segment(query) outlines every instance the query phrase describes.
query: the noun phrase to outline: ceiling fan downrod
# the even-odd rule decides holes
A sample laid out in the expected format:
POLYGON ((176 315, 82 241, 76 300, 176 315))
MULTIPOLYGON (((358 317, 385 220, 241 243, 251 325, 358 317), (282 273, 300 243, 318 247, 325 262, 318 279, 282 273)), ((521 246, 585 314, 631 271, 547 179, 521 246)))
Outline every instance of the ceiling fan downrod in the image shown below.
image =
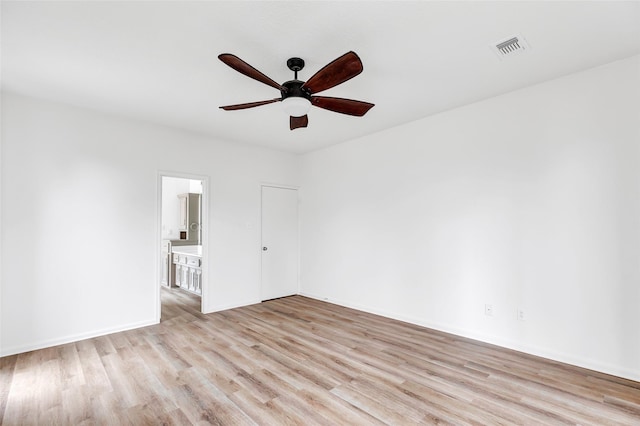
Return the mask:
POLYGON ((294 71, 294 79, 297 80, 298 78, 297 73, 304 68, 305 63, 303 59, 296 57, 294 57, 287 60, 287 66, 290 70, 294 71))

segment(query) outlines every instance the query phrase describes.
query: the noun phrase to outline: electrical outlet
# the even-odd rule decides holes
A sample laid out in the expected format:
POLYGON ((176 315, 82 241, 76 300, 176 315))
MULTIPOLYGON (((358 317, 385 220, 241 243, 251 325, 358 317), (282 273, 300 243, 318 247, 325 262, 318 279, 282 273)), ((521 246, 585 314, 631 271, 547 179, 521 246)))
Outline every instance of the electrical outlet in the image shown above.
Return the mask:
POLYGON ((490 304, 485 304, 485 315, 488 316, 493 316, 493 306, 490 304))
POLYGON ((525 321, 526 318, 524 310, 520 308, 518 308, 517 311, 517 319, 520 321, 525 321))

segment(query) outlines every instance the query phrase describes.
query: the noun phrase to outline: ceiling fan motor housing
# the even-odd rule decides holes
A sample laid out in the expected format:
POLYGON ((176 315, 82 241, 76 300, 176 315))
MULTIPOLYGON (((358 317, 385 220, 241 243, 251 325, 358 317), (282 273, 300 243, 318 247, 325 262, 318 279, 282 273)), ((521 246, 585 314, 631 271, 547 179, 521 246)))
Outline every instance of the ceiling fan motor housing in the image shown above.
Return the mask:
POLYGON ((282 84, 284 89, 281 90, 282 100, 291 97, 301 97, 311 101, 311 94, 309 91, 302 88, 304 82, 299 80, 291 80, 282 84))
POLYGON ((311 105, 311 94, 307 89, 303 88, 304 82, 297 80, 291 80, 282 84, 281 95, 282 106, 284 111, 293 118, 296 117, 305 117, 311 105))

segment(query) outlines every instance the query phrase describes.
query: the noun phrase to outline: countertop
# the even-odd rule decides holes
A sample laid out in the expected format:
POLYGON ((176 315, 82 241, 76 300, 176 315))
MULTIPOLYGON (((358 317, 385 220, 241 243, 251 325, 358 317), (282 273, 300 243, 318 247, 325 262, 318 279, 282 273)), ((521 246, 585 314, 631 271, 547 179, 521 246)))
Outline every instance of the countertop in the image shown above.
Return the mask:
POLYGON ((192 245, 190 246, 173 246, 172 249, 172 253, 175 253, 183 255, 196 256, 201 257, 202 255, 202 246, 200 245, 192 245))

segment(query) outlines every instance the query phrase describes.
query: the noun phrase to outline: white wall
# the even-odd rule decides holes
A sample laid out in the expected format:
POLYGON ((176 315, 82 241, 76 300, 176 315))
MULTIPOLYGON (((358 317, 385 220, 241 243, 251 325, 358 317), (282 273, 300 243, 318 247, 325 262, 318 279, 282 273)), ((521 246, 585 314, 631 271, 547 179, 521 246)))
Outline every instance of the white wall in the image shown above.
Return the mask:
POLYGON ((303 294, 639 380, 640 366, 640 59, 635 57, 460 108, 361 139, 303 156, 301 164, 302 264, 302 290, 303 294), (493 317, 484 316, 484 305, 493 304, 493 317), (515 319, 518 307, 525 311, 526 321, 515 319))
POLYGON ((211 311, 260 301, 260 183, 265 181, 297 185, 296 159, 294 155, 222 142, 181 131, 10 94, 2 94, 2 267, 1 275, 2 297, 0 354, 4 355, 152 323, 157 319, 157 287, 159 267, 158 172, 167 171, 209 177, 209 272, 205 282, 208 296, 204 310, 211 311))
POLYGON ((304 294, 640 380, 640 59, 635 57, 455 110, 302 157, 217 141, 184 132, 10 94, 2 95, 1 246, 1 314, 0 356, 154 322, 157 314, 158 170, 210 177, 209 204, 208 311, 258 302, 260 291, 260 182, 302 185, 302 290, 304 294), (494 304, 494 317, 484 316, 484 303, 494 304), (516 307, 525 309, 526 322, 515 320, 516 307))

